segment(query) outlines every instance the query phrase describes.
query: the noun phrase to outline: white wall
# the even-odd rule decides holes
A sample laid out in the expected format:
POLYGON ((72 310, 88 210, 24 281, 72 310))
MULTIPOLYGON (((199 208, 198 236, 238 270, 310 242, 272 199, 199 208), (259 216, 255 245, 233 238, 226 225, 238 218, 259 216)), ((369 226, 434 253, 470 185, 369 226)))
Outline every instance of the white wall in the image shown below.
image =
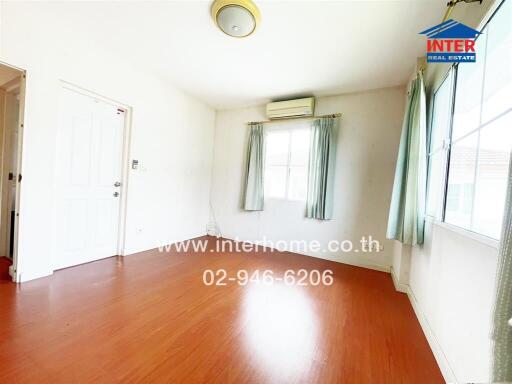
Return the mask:
POLYGON ((223 236, 256 242, 264 237, 269 240, 319 240, 325 249, 329 240, 352 240, 357 247, 361 237, 370 235, 384 246, 384 251, 377 253, 353 253, 309 252, 313 256, 359 265, 388 270, 391 264, 392 242, 385 240, 385 232, 404 107, 404 87, 396 87, 317 99, 316 114, 342 113, 338 146, 335 182, 334 219, 329 221, 306 219, 304 215, 304 203, 281 200, 266 200, 264 212, 245 212, 240 210, 240 199, 247 138, 246 122, 266 120, 263 106, 217 112, 211 199, 217 223, 223 236))
POLYGON ((491 354, 490 330, 495 284, 495 275, 497 260, 497 249, 481 241, 469 237, 463 232, 458 232, 441 224, 434 224, 431 220, 427 221, 425 243, 422 248, 413 248, 411 258, 410 287, 413 297, 426 319, 433 335, 433 341, 437 343, 446 359, 447 364, 441 361, 446 376, 461 383, 474 382, 489 382, 491 354))
POLYGON ((73 29, 72 22, 54 12, 60 3, 16 2, 2 2, 2 43, 1 60, 27 70, 27 88, 21 197, 19 245, 19 270, 25 280, 52 273, 53 268, 52 255, 58 236, 54 229, 55 195, 54 181, 56 134, 58 115, 59 80, 64 80, 131 106, 133 110, 133 119, 131 145, 131 159, 140 159, 144 172, 130 171, 126 236, 126 253, 149 249, 164 243, 205 234, 207 221, 215 111, 141 68, 136 68, 109 52, 101 51, 96 43, 73 29))

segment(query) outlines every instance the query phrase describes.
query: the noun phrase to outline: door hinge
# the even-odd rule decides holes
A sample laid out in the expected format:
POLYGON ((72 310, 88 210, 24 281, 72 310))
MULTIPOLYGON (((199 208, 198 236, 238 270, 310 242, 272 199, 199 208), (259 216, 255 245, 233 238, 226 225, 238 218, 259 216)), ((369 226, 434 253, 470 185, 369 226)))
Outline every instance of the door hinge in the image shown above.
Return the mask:
POLYGON ((18 174, 18 182, 21 182, 22 180, 22 175, 20 174, 18 174))

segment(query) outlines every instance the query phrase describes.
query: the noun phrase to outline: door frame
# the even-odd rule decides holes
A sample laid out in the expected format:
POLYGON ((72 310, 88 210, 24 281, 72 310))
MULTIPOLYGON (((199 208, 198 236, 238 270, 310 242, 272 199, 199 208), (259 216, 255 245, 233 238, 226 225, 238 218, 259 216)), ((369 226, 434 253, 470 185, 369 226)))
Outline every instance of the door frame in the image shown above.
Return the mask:
POLYGON ((130 160, 131 138, 132 116, 132 107, 124 103, 120 102, 66 81, 60 79, 60 90, 66 89, 92 98, 99 101, 109 104, 123 111, 124 115, 122 149, 121 162, 122 166, 121 171, 120 202, 120 206, 118 222, 118 228, 117 251, 118 256, 125 256, 126 225, 128 193, 130 160))
MULTIPOLYGON (((9 268, 9 273, 14 283, 19 280, 18 265, 18 245, 19 235, 20 211, 20 200, 23 170, 22 165, 23 152, 24 130, 25 107, 26 93, 26 80, 27 72, 26 70, 0 60, 0 64, 20 71, 19 92, 19 105, 18 128, 17 153, 16 162, 16 166, 18 177, 15 183, 15 213, 16 219, 14 225, 14 233, 12 247, 13 247, 12 264, 9 268)), ((10 239, 7 243, 9 244, 10 239)))
POLYGON ((23 124, 19 121, 20 117, 21 90, 22 72, 20 75, 9 82, 4 90, 4 127, 2 142, 3 147, 2 150, 3 159, 2 164, 2 191, 1 202, 2 200, 1 212, 2 216, 0 220, 2 226, 0 235, 4 237, 5 255, 9 258, 9 253, 12 245, 13 251, 12 258, 14 261, 14 249, 15 241, 11 242, 11 229, 14 234, 14 227, 19 215, 19 206, 16 208, 17 192, 20 183, 19 176, 21 173, 16 167, 16 172, 12 174, 14 178, 6 180, 4 172, 18 166, 18 156, 13 161, 12 153, 18 150, 18 144, 20 129, 23 124), (16 112, 18 121, 16 130, 18 137, 14 144, 13 139, 15 132, 7 127, 5 121, 7 114, 6 106, 9 98, 17 96, 18 100, 18 107, 16 112), (14 211, 17 218, 13 221, 11 215, 10 201, 15 201, 14 211))

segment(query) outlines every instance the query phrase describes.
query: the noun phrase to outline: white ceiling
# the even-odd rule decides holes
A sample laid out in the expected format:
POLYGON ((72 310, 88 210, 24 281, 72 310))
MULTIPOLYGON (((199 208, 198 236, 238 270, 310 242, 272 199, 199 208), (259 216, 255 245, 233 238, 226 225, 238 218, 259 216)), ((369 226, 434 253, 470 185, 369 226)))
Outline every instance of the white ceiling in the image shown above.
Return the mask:
POLYGON ((189 93, 218 109, 223 109, 257 104, 272 100, 304 95, 329 95, 405 84, 413 69, 416 57, 424 54, 426 40, 419 32, 440 22, 445 10, 446 0, 382 1, 256 1, 262 15, 261 24, 254 35, 243 39, 230 38, 216 28, 210 16, 210 1, 75 3, 60 4, 59 9, 72 19, 76 28, 84 28, 91 37, 108 49, 137 64, 148 67, 189 93))

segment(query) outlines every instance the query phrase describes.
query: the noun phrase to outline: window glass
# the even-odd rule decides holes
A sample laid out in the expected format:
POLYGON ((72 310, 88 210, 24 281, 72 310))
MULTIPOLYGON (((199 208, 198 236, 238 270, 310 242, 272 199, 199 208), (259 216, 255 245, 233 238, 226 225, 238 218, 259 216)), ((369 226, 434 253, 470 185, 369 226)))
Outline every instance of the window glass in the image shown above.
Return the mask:
POLYGON ((430 152, 433 152, 443 147, 443 141, 448 138, 452 108, 451 96, 452 94, 452 71, 450 71, 448 77, 443 82, 434 95, 430 142, 430 152))
POLYGON ((265 197, 286 199, 293 200, 305 200, 307 195, 307 184, 310 138, 310 133, 309 124, 302 124, 298 123, 290 128, 280 126, 276 129, 267 131, 266 140, 265 173, 264 180, 265 197))
POLYGON ((449 176, 448 183, 446 201, 445 221, 449 223, 469 229, 471 224, 472 202, 472 198, 475 180, 475 170, 477 157, 478 131, 461 140, 452 146, 450 158, 449 176))
POLYGON ((481 100, 483 81, 483 72, 485 60, 485 51, 486 29, 483 34, 478 38, 475 47, 477 54, 476 63, 463 63, 458 65, 456 82, 455 103, 453 122, 453 127, 452 140, 456 140, 460 138, 479 127, 480 123, 481 100))
POLYGON ((445 221, 493 238, 499 239, 501 229, 507 183, 510 154, 512 142, 512 0, 506 0, 493 16, 477 41, 477 64, 458 64, 455 80, 455 101, 450 152, 450 160, 446 196, 445 221))
POLYGON ((276 198, 285 198, 286 196, 287 166, 280 166, 268 165, 265 170, 264 181, 264 191, 265 197, 276 198))
POLYGON ((482 123, 486 123, 504 112, 512 108, 512 1, 505 1, 487 28, 487 43, 484 88, 484 98, 482 108, 482 123))
POLYGON ((266 160, 269 165, 274 165, 278 164, 282 165, 286 165, 288 161, 288 157, 289 133, 288 131, 277 130, 268 132, 266 140, 266 160))
POLYGON ((512 138, 512 111, 504 117, 496 120, 481 129, 478 156, 478 165, 475 192, 475 196, 473 220, 473 231, 495 238, 499 238, 502 224, 502 218, 506 194, 509 162, 509 156, 511 148, 512 138))

